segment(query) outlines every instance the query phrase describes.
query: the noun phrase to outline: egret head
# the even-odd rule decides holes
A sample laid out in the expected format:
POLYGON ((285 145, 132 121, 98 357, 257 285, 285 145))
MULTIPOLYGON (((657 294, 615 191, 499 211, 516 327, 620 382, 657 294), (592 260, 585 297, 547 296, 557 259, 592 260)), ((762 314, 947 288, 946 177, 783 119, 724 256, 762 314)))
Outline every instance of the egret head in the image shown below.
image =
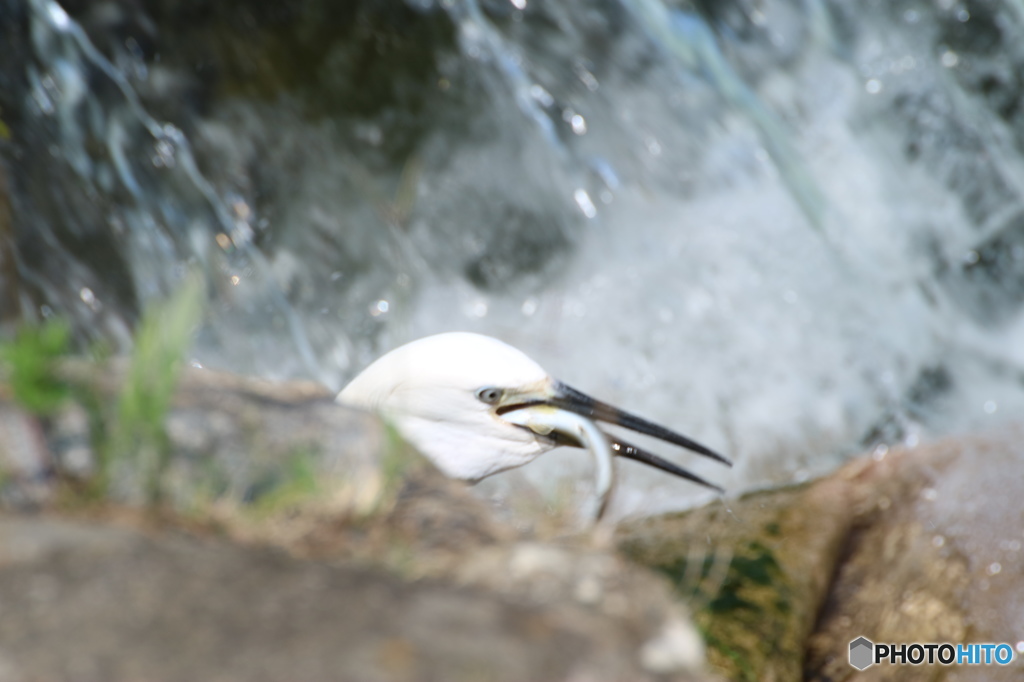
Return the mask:
POLYGON ((611 460, 616 453, 710 487, 717 487, 663 459, 598 430, 594 420, 613 423, 671 442, 728 464, 723 457, 679 434, 591 398, 551 378, 538 364, 516 349, 496 339, 472 333, 455 332, 431 336, 407 344, 378 359, 352 381, 338 396, 338 402, 380 412, 394 423, 402 435, 450 477, 473 481, 527 463, 558 444, 584 447, 592 452, 598 465, 597 486, 603 505, 611 488, 613 475, 611 460))

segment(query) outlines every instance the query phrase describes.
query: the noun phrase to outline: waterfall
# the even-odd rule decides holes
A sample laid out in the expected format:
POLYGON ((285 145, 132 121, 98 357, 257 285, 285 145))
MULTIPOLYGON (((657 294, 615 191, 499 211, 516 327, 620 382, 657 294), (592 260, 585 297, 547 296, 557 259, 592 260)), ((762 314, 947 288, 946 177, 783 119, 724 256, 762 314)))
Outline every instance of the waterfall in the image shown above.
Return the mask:
MULTIPOLYGON (((82 338, 107 338, 126 346, 139 308, 172 290, 188 267, 206 272, 210 307, 195 349, 195 363, 274 377, 311 376, 337 388, 378 353, 417 336, 456 328, 492 334, 518 346, 572 385, 690 434, 737 459, 731 490, 793 480, 831 469, 851 453, 992 426, 1024 407, 1024 116, 1021 112, 1024 14, 1020 2, 843 2, 794 0, 671 3, 660 0, 428 0, 304 5, 307 13, 256 4, 151 10, 115 1, 66 10, 54 0, 6 0, 0 14, 0 119, 16 276, 0 274, 23 317, 68 315, 82 338)), ((621 503, 627 509, 684 506, 697 493, 626 467, 621 503)), ((568 452, 522 470, 537 483, 584 471, 588 462, 568 452)))

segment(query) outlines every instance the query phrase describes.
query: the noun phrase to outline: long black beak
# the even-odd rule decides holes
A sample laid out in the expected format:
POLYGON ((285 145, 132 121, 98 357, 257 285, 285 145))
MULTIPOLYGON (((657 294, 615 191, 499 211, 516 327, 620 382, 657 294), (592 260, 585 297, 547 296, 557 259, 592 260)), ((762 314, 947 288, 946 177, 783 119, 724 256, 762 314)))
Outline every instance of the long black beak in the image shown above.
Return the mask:
POLYGON ((608 436, 612 450, 619 455, 648 465, 674 475, 691 481, 724 494, 724 489, 669 461, 624 441, 608 436))
MULTIPOLYGON (((678 433, 615 407, 599 401, 565 384, 558 383, 555 388, 555 395, 544 402, 591 419, 617 425, 682 447, 720 462, 728 466, 732 466, 731 461, 710 449, 678 433)), ((719 491, 721 488, 658 456, 608 435, 613 450, 618 454, 719 491)))

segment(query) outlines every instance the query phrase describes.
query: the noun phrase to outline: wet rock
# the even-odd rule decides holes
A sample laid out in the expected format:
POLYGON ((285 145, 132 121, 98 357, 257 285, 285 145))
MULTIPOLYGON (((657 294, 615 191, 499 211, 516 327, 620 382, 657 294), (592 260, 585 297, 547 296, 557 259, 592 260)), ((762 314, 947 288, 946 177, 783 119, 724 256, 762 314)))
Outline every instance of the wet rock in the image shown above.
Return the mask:
POLYGON ((792 680, 800 678, 803 648, 830 580, 848 522, 841 500, 808 486, 751 494, 727 505, 718 502, 688 513, 664 516, 625 524, 619 529, 619 546, 630 559, 657 569, 672 578, 677 590, 697 608, 697 623, 707 635, 710 663, 732 680, 792 680), (812 504, 819 515, 803 513, 812 504))
POLYGON ((1017 432, 983 438, 955 438, 911 449, 883 450, 855 460, 831 475, 805 485, 753 493, 736 500, 688 512, 632 522, 621 526, 617 540, 625 554, 668 575, 698 609, 696 620, 707 635, 710 664, 732 680, 820 680, 873 679, 1013 679, 1011 668, 959 669, 934 666, 874 667, 859 673, 847 663, 849 642, 861 636, 881 643, 1006 642, 1013 646, 1024 623, 1024 573, 1019 569, 1024 511, 1021 507, 1022 484, 1006 474, 1019 464, 1017 432))
MULTIPOLYGON (((865 483, 882 478, 882 495, 874 497, 874 506, 866 506, 846 544, 844 559, 806 654, 809 680, 853 680, 853 669, 846 664, 846 646, 857 636, 884 643, 939 642, 1005 642, 1015 648, 1024 629, 1024 576, 1019 557, 1024 534, 1024 484, 1014 473, 1020 464, 1020 431, 1013 430, 988 437, 952 439, 911 451, 896 452, 866 466, 860 475, 865 483)), ((1020 677, 1016 666, 903 666, 897 669, 901 680, 1011 680, 1020 677)), ((893 667, 879 665, 856 675, 858 680, 892 679, 893 667)))

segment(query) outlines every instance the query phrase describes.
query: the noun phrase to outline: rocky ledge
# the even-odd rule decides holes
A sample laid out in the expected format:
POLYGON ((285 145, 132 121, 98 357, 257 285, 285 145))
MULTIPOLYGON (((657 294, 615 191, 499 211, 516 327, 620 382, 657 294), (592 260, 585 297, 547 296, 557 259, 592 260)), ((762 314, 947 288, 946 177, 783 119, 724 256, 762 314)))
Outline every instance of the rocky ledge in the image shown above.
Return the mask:
POLYGON ((125 381, 119 367, 67 362, 58 373, 67 395, 46 410, 27 411, 6 386, 0 393, 0 682, 37 680, 324 679, 357 680, 760 680, 929 679, 1010 679, 1020 667, 875 666, 859 673, 846 662, 849 642, 860 636, 876 642, 1009 642, 1015 646, 1024 627, 1024 577, 1019 560, 1024 524, 1016 433, 950 440, 906 450, 878 450, 811 484, 753 493, 693 511, 620 523, 614 534, 536 518, 507 523, 467 487, 444 479, 373 417, 336 406, 324 390, 309 384, 271 384, 200 370, 186 371, 158 424, 125 424, 131 414, 114 409, 125 381))

